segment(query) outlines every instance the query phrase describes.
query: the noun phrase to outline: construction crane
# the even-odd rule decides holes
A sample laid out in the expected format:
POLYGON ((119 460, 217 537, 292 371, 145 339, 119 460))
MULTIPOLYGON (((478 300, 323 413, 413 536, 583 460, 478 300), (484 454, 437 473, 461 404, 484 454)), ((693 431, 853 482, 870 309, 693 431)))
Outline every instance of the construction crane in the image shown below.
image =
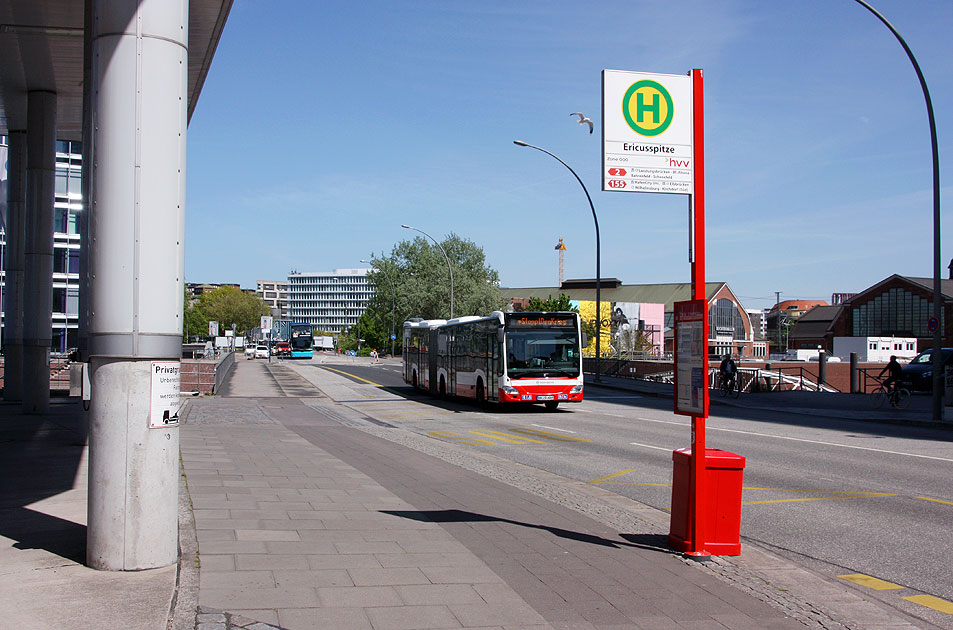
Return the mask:
POLYGON ((560 236, 558 244, 554 248, 559 252, 558 257, 558 286, 561 288, 564 281, 564 253, 567 248, 560 236))

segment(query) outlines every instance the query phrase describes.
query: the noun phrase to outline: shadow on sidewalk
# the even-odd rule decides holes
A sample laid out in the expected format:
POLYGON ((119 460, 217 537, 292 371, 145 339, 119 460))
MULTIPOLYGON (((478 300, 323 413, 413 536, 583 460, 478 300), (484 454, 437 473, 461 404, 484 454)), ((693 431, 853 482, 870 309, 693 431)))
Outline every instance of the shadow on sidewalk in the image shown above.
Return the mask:
POLYGON ((51 499, 74 488, 83 455, 85 439, 82 410, 78 403, 53 401, 48 413, 42 416, 22 414, 17 403, 0 404, 0 536, 13 540, 15 549, 39 549, 81 564, 85 562, 86 544, 86 526, 42 511, 34 506, 38 502, 51 499))
POLYGON ((614 548, 633 547, 667 553, 675 553, 667 545, 667 536, 659 534, 622 534, 621 537, 630 542, 623 542, 589 534, 549 526, 527 523, 504 518, 453 509, 446 510, 413 511, 395 510, 381 510, 382 513, 423 522, 444 523, 489 522, 507 523, 519 526, 547 531, 559 537, 585 543, 614 548))

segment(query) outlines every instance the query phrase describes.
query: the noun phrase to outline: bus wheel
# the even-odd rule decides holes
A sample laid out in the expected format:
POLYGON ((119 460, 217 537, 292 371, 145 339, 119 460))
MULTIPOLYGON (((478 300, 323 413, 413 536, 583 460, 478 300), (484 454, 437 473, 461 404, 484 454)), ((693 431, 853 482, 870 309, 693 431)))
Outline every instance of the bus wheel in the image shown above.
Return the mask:
POLYGON ((558 401, 545 401, 545 406, 548 411, 554 411, 557 409, 558 405, 558 401))
POLYGON ((412 375, 412 385, 414 389, 418 389, 418 378, 417 373, 415 370, 412 375))
POLYGON ((478 380, 476 391, 476 404, 481 407, 485 405, 486 401, 485 388, 482 380, 478 380))
POLYGON ((446 384, 445 379, 441 375, 439 383, 438 392, 441 397, 446 397, 446 384))

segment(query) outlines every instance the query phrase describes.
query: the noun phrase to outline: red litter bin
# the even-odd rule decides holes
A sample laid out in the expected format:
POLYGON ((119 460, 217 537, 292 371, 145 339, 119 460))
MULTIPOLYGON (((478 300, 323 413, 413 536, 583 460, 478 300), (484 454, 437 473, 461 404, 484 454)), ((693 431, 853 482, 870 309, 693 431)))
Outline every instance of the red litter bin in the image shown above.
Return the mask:
MULTIPOLYGON (((740 555, 740 521, 742 486, 745 457, 718 449, 706 449, 704 496, 700 498, 704 513, 702 525, 705 538, 703 548, 713 555, 740 555)), ((691 531, 690 527, 692 510, 690 491, 691 461, 691 449, 673 450, 673 475, 670 531, 667 542, 671 548, 683 552, 691 549, 691 531)))

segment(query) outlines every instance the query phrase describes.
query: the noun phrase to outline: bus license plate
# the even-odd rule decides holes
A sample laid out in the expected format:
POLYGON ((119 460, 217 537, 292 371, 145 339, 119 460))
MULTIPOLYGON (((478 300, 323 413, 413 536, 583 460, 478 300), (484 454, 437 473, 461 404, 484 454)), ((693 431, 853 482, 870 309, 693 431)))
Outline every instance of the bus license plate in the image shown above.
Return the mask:
POLYGON ((552 395, 539 395, 538 397, 537 395, 537 400, 542 401, 547 401, 554 400, 554 396, 552 395))

